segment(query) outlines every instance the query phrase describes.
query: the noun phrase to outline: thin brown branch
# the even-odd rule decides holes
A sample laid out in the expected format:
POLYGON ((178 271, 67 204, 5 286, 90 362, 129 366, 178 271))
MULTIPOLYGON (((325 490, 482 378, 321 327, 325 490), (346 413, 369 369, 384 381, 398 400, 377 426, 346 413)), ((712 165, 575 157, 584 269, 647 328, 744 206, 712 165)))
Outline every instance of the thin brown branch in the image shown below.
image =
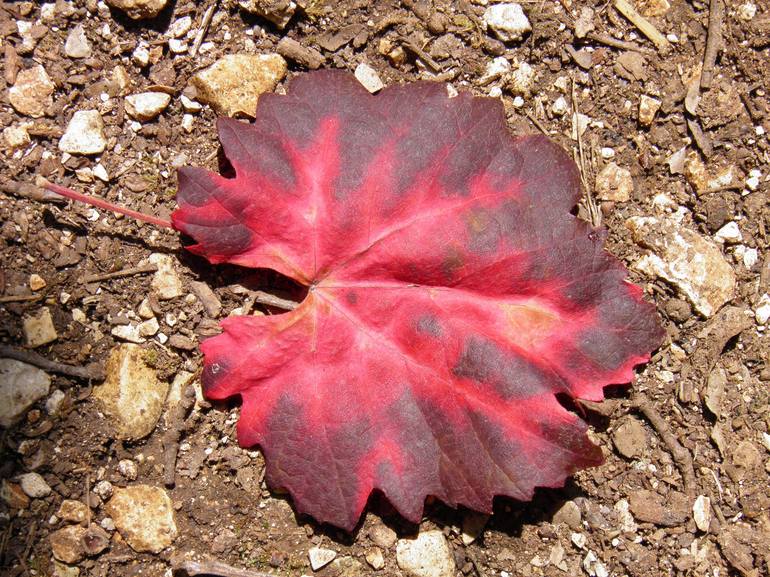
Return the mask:
POLYGON ((713 73, 717 55, 722 43, 722 32, 723 6, 721 0, 710 0, 709 13, 709 24, 707 32, 707 39, 704 53, 704 57, 700 81, 701 88, 706 89, 710 89, 713 78, 713 73))
POLYGON ((685 492, 690 495, 694 494, 696 487, 692 456, 688 450, 680 444, 678 440, 671 430, 668 424, 660 415, 644 395, 639 395, 634 399, 633 406, 643 414, 657 432, 661 439, 668 448, 680 470, 682 476, 685 492))
POLYGON ((164 476, 164 484, 170 488, 175 486, 176 463, 180 438, 183 431, 183 427, 185 419, 195 402, 195 390, 192 386, 188 386, 183 393, 181 398, 169 411, 168 420, 162 441, 164 450, 163 458, 164 476))
POLYGON ((222 562, 214 560, 206 560, 202 561, 183 561, 178 563, 174 563, 174 571, 181 571, 185 573, 190 577, 194 577, 200 575, 209 575, 219 577, 276 577, 273 575, 258 571, 234 567, 222 562))
POLYGON ((256 302, 265 305, 287 310, 295 310, 299 305, 299 303, 287 299, 283 299, 274 295, 261 291, 254 291, 253 295, 256 302))
POLYGON ((55 361, 50 360, 37 353, 20 349, 6 345, 0 345, 0 358, 8 358, 17 360, 37 367, 47 371, 88 380, 102 380, 104 377, 104 369, 99 363, 92 363, 86 366, 74 366, 55 361))
POLYGON ((86 284, 107 280, 140 274, 156 272, 159 268, 154 263, 140 266, 127 268, 117 271, 107 273, 93 274, 84 276, 80 281, 86 284))
POLYGON ((671 45, 665 36, 658 31, 656 27, 640 14, 636 10, 632 4, 627 0, 614 0, 614 7, 638 29, 645 36, 655 45, 659 52, 664 54, 671 50, 671 45))
POLYGON ((43 295, 7 295, 5 296, 0 296, 0 304, 10 303, 17 302, 26 302, 35 301, 43 298, 43 295))
POLYGON ((205 12, 195 38, 192 46, 189 52, 190 56, 194 58, 196 55, 204 39, 212 20, 218 1, 219 0, 214 0, 205 12))
POLYGON ((633 51, 641 53, 650 53, 649 49, 641 47, 634 43, 617 39, 607 35, 595 33, 589 33, 586 37, 591 40, 617 49, 633 51))

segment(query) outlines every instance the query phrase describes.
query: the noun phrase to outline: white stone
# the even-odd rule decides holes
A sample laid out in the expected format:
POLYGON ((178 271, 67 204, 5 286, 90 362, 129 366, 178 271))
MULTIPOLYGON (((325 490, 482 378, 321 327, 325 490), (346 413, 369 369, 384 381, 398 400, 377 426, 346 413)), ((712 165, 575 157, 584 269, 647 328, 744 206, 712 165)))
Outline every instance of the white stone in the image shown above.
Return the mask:
POLYGON ((568 112, 569 108, 568 104, 566 100, 563 96, 559 96, 552 105, 551 110, 554 114, 558 116, 562 116, 568 112))
POLYGON ((532 30, 531 25, 521 6, 517 3, 503 3, 491 6, 486 9, 483 15, 483 20, 484 24, 487 28, 492 30, 499 39, 505 42, 521 40, 525 34, 532 30))
POLYGON ((745 2, 739 6, 737 12, 740 19, 744 21, 751 21, 755 17, 757 10, 756 5, 752 2, 745 2))
POLYGON ((108 172, 102 164, 96 164, 93 169, 93 175, 100 180, 104 182, 109 182, 110 178, 108 172))
POLYGON ((132 54, 132 59, 137 65, 141 67, 145 67, 149 64, 150 58, 150 54, 147 46, 141 44, 137 46, 132 54))
POLYGON ((59 142, 59 150, 73 155, 90 155, 103 153, 107 143, 103 132, 104 126, 100 113, 96 110, 82 110, 74 113, 63 136, 59 142))
POLYGON ((125 98, 125 110, 128 115, 137 120, 144 122, 151 120, 158 116, 169 104, 171 99, 170 95, 163 92, 145 92, 143 93, 130 95, 125 98))
POLYGON ((382 569, 385 565, 385 560, 381 549, 377 547, 374 547, 366 553, 365 558, 367 562, 373 569, 378 570, 382 569))
POLYGON ((751 191, 756 191, 759 187, 760 183, 761 173, 758 169, 752 169, 749 173, 749 177, 745 180, 746 187, 751 191))
POLYGON ((180 98, 181 103, 185 111, 193 113, 198 112, 202 109, 202 105, 198 102, 189 98, 182 94, 180 98))
POLYGON ((513 95, 529 96, 533 88, 535 77, 535 72, 528 62, 521 62, 518 66, 515 71, 511 73, 508 85, 513 95))
POLYGON ((766 325, 770 319, 770 296, 766 293, 763 294, 754 310, 756 323, 760 325, 766 325))
POLYGON ((743 246, 738 246, 740 247, 736 247, 736 254, 741 258, 744 265, 747 269, 751 269, 758 261, 759 254, 756 248, 747 247, 743 246))
POLYGON ((703 532, 708 532, 711 521, 711 505, 710 498, 701 495, 696 498, 693 507, 693 518, 698 529, 703 532))
POLYGON ((585 571, 592 577, 609 577, 609 572, 593 551, 589 551, 583 560, 582 564, 585 571))
POLYGON ((144 337, 149 337, 154 335, 158 332, 159 328, 159 323, 157 319, 153 317, 139 324, 137 328, 140 335, 144 337))
POLYGON ((33 404, 48 394, 50 387, 51 379, 45 372, 31 365, 12 359, 0 358, 0 427, 9 428, 20 420, 33 404))
POLYGON ((710 317, 732 298, 736 283, 735 273, 727 262, 718 246, 682 224, 679 215, 655 217, 632 217, 625 224, 630 229, 636 242, 652 251, 641 258, 633 267, 647 274, 662 278, 676 287, 693 305, 697 311, 706 317, 710 317))
POLYGON ((94 390, 94 398, 98 400, 113 426, 116 438, 127 440, 136 440, 149 435, 153 430, 162 412, 169 386, 167 382, 158 380, 154 369, 147 365, 144 359, 145 351, 135 344, 121 344, 112 350, 106 364, 106 380, 94 390))
POLYGON ((95 484, 93 490, 101 499, 106 500, 110 498, 113 493, 113 484, 106 480, 102 480, 95 484))
POLYGON ((209 104, 220 114, 231 116, 238 114, 254 117, 258 99, 260 94, 274 90, 279 81, 283 79, 287 71, 287 64, 283 57, 277 54, 231 54, 221 58, 207 68, 197 73, 191 81, 198 94, 198 100, 209 104))
POLYGON ((50 415, 55 415, 59 413, 62 404, 66 397, 65 393, 59 389, 55 389, 50 396, 46 401, 45 406, 46 412, 50 415))
POLYGON ((354 72, 355 77, 368 92, 375 93, 385 87, 377 72, 373 67, 365 63, 359 63, 354 72))
POLYGON ((121 340, 131 343, 140 344, 144 343, 146 339, 140 334, 138 325, 133 323, 126 325, 116 325, 109 331, 112 335, 121 340))
POLYGON ((181 123, 182 128, 188 134, 192 132, 194 125, 194 118, 192 114, 186 113, 188 114, 184 114, 181 123))
POLYGON ((639 121, 642 126, 649 127, 652 123, 656 114, 662 103, 661 101, 645 94, 640 96, 639 111, 639 121))
POLYGON ((133 460, 129 459, 123 459, 118 462, 117 468, 118 472, 125 478, 131 481, 136 480, 138 473, 138 469, 136 464, 133 460))
POLYGON ((634 188, 633 181, 630 171, 624 168, 619 167, 616 163, 610 161, 599 173, 596 177, 595 189, 598 200, 617 202, 626 202, 630 200, 634 188))
POLYGON ((34 314, 24 316, 22 321, 25 340, 28 347, 33 348, 55 341, 58 337, 50 311, 47 307, 43 307, 34 314))
POLYGON ((149 258, 149 262, 156 265, 159 269, 155 272, 151 283, 151 287, 154 293, 162 300, 169 300, 184 295, 182 282, 174 267, 174 259, 169 255, 158 253, 152 253, 149 258))
POLYGON ((19 477, 19 483, 22 490, 29 498, 43 498, 49 495, 52 490, 40 474, 32 472, 24 474, 19 477))
POLYGON ((714 236, 718 243, 719 242, 729 244, 735 244, 741 242, 743 239, 742 234, 736 222, 731 221, 727 223, 716 232, 714 236))
POLYGON ((15 126, 9 126, 3 129, 3 137, 8 148, 12 150, 26 147, 31 141, 26 125, 17 125, 15 126))
POLYGON ((174 54, 183 54, 187 52, 189 47, 187 41, 173 38, 168 40, 169 50, 174 54))
POLYGON ((318 547, 313 547, 308 552, 308 556, 312 570, 317 571, 332 562, 335 558, 337 554, 336 551, 330 549, 318 547))
POLYGON ((510 72, 511 68, 510 62, 504 57, 500 56, 493 59, 487 63, 485 71, 479 81, 483 86, 506 75, 510 72))
POLYGON ((398 541, 396 552, 397 564, 404 573, 410 577, 455 577, 455 565, 454 558, 445 537, 441 531, 432 530, 426 532, 422 532, 414 539, 402 539, 398 541))
POLYGON ((18 72, 14 85, 8 89, 8 100, 17 112, 35 118, 42 117, 48 108, 52 107, 53 101, 52 95, 55 87, 42 64, 18 72))
POLYGON ((574 113, 574 111, 572 115, 571 130, 571 138, 576 141, 578 140, 578 136, 582 137, 589 125, 591 121, 590 117, 582 113, 574 113))
POLYGON ((615 157, 615 151, 613 148, 609 147, 602 147, 600 150, 600 154, 603 159, 607 160, 611 159, 615 157))
POLYGON ((66 56, 73 58, 88 58, 91 54, 91 46, 86 36, 82 22, 73 27, 67 37, 64 48, 66 56))
POLYGON ((117 530, 131 548, 138 552, 151 552, 156 554, 172 544, 177 535, 177 529, 174 518, 172 501, 163 489, 146 485, 136 485, 124 488, 115 487, 113 496, 105 506, 105 511, 112 519, 117 530))
POLYGON ((192 26, 192 17, 188 15, 174 21, 168 28, 165 33, 167 37, 174 38, 180 38, 186 35, 190 30, 192 26))

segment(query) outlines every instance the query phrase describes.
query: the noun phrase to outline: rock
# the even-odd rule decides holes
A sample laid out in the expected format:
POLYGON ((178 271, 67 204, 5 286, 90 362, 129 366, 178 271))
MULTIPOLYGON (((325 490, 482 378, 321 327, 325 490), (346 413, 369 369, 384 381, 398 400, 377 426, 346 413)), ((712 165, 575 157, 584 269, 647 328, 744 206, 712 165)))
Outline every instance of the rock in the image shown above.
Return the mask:
POLYGON ((631 512, 637 520, 661 526, 675 526, 685 523, 689 515, 690 507, 687 497, 680 493, 672 492, 668 502, 660 494, 647 490, 636 490, 629 495, 629 503, 631 512))
POLYGON ((311 567, 314 572, 318 570, 332 562, 335 558, 337 554, 334 550, 318 547, 313 547, 308 551, 308 555, 311 567))
POLYGON ((316 49, 303 45, 287 36, 284 36, 276 46, 276 51, 281 55, 287 59, 298 63, 310 69, 317 69, 324 63, 325 57, 316 49))
POLYGON ((518 66, 515 71, 511 73, 510 78, 508 83, 508 87, 512 94, 523 96, 529 96, 533 88, 535 77, 535 70, 526 62, 521 62, 518 66))
POLYGON ((90 155, 103 153, 107 143, 103 132, 104 126, 102 118, 97 110, 82 110, 74 113, 63 136, 59 142, 59 149, 63 152, 76 155, 90 155))
POLYGON ((13 150, 26 147, 31 141, 26 125, 18 125, 16 126, 9 126, 3 129, 3 137, 8 148, 13 150))
POLYGON ((368 534, 373 543, 379 547, 387 550, 395 544, 397 540, 397 535, 395 531, 383 524, 378 523, 368 530, 368 534))
POLYGON ((647 127, 651 126, 657 111, 660 109, 662 102, 655 98, 643 94, 640 98, 639 107, 639 123, 643 126, 647 127))
POLYGON ((638 530, 638 526, 635 521, 630 511, 630 507, 628 502, 626 499, 622 499, 615 503, 613 508, 617 517, 618 527, 623 533, 627 533, 629 534, 634 533, 638 530))
POLYGON ((717 242, 728 244, 735 244, 740 243, 743 239, 742 234, 736 222, 730 221, 723 226, 715 233, 714 237, 717 242))
POLYGON ((50 311, 47 307, 43 307, 33 316, 25 316, 23 319, 23 330, 27 346, 33 348, 55 341, 58 336, 54 326, 50 311))
POLYGON ((328 572, 335 577, 362 577, 365 573, 366 570, 364 565, 356 559, 350 556, 344 556, 334 560, 329 567, 328 572))
POLYGON ((85 550, 83 546, 82 539, 87 529, 79 525, 70 525, 53 532, 49 536, 49 542, 54 558, 62 562, 70 564, 79 563, 85 556, 85 550))
POLYGON ((286 73, 287 65, 283 57, 277 54, 234 54, 225 56, 194 76, 191 81, 198 93, 198 100, 209 104, 220 114, 231 116, 242 114, 254 118, 259 95, 273 90, 286 73))
POLYGON ((118 472, 126 479, 132 481, 136 479, 138 475, 138 469, 136 464, 133 460, 129 459, 123 459, 119 461, 117 468, 118 472))
POLYGON ((109 481, 104 480, 97 482, 93 489, 94 493, 104 500, 108 499, 112 496, 113 492, 113 485, 109 481))
POLYGON ((4 479, 0 480, 0 498, 6 505, 12 509, 25 509, 29 507, 30 503, 30 498, 26 495, 18 484, 9 482, 4 479))
POLYGON ((625 417, 615 429, 612 435, 613 441, 619 453, 626 458, 635 458, 643 455, 648 444, 647 434, 644 427, 640 421, 633 417, 625 417))
POLYGON ((19 477, 19 483, 22 490, 29 498, 43 498, 49 495, 52 490, 40 474, 32 472, 24 474, 19 477))
POLYGON ((623 202, 629 201, 634 188, 633 181, 630 171, 624 168, 619 167, 616 163, 610 161, 599 173, 596 177, 596 181, 595 186, 597 198, 604 201, 623 202))
POLYGON ((366 63, 360 63, 356 68, 354 74, 357 80, 371 93, 376 93, 385 87, 376 70, 366 63))
POLYGON ((609 577, 609 572, 593 551, 589 551, 586 555, 582 562, 582 565, 587 574, 592 577, 609 577))
POLYGON ((125 99, 125 111, 131 117, 137 120, 144 122, 151 120, 158 116, 169 104, 171 99, 170 95, 163 92, 146 92, 127 96, 125 99))
POLYGON ((128 325, 117 325, 112 328, 110 332, 112 335, 119 339, 130 343, 141 344, 147 340, 140 334, 139 325, 133 323, 128 325))
POLYGON ((59 389, 55 389, 46 401, 45 406, 46 412, 50 415, 57 415, 60 411, 63 404, 66 398, 66 394, 59 389))
POLYGON ((709 498, 702 495, 697 497, 693 506, 693 518, 698 529, 703 532, 708 532, 709 530, 711 519, 711 503, 709 498))
POLYGON ((61 519, 71 523, 82 524, 87 520, 89 512, 88 510, 88 506, 80 501, 69 499, 62 500, 62 502, 56 514, 61 519))
POLYGON ((521 40, 525 34, 532 30, 530 22, 519 4, 515 3, 504 3, 494 5, 487 8, 483 15, 483 22, 485 26, 493 31, 498 38, 504 42, 515 41, 521 40))
POLYGON ((559 96, 554 102, 551 108, 552 112, 558 116, 562 116, 569 111, 569 107, 566 100, 563 96, 559 96))
POLYGON ((228 529, 222 529, 213 540, 211 546, 213 552, 219 554, 226 553, 232 550, 239 542, 238 536, 232 531, 228 529))
POLYGON ((239 0, 239 4, 244 10, 262 17, 276 25, 280 29, 284 29, 294 14, 297 6, 295 2, 291 0, 239 0))
POLYGON ((86 36, 84 28, 82 24, 78 24, 72 28, 67 37, 64 48, 66 56, 73 58, 88 58, 91 54, 91 46, 86 36))
POLYGON ((721 416, 725 389, 727 382, 727 375, 725 370, 720 367, 715 367, 709 375, 707 382, 706 389, 704 393, 704 401, 708 409, 717 417, 721 416))
POLYGON ((755 445, 749 440, 742 440, 731 452, 731 458, 732 464, 736 467, 737 471, 736 478, 743 479, 749 471, 759 468, 761 461, 761 456, 759 451, 755 445))
POLYGON ((111 7, 116 8, 126 13, 126 15, 135 20, 154 18, 163 10, 168 2, 168 0, 106 0, 107 5, 111 7))
POLYGON ((718 309, 732 298, 736 283, 735 273, 725 259, 717 246, 697 233, 683 226, 675 216, 659 217, 633 217, 626 222, 626 226, 630 229, 636 242, 654 251, 642 257, 633 267, 650 275, 662 278, 674 285, 693 305, 698 312, 707 317, 712 316, 718 309))
POLYGON ((110 543, 110 535, 101 527, 95 524, 91 524, 86 531, 81 540, 84 547, 85 552, 87 556, 93 556, 97 555, 106 549, 110 543))
POLYGON ((469 545, 475 541, 483 531, 489 518, 490 515, 476 512, 468 511, 463 514, 461 539, 464 545, 469 545))
POLYGON ((152 253, 148 259, 151 264, 155 264, 159 269, 154 273, 151 283, 151 288, 158 298, 162 300, 169 300, 184 295, 182 282, 174 267, 174 260, 171 256, 159 253, 152 253))
POLYGON ((758 325, 766 325, 770 319, 770 295, 767 293, 763 294, 754 310, 755 319, 758 325))
POLYGON ((187 34, 191 30, 193 21, 191 16, 187 15, 177 19, 168 27, 165 33, 166 36, 172 38, 181 38, 187 34))
POLYGON ((636 4, 638 7, 641 14, 647 17, 656 17, 664 15, 670 8, 669 0, 637 0, 636 4))
POLYGON ((586 7, 582 7, 578 17, 575 21, 575 36, 578 38, 584 38, 588 33, 592 32, 595 28, 593 20, 594 16, 594 12, 593 9, 586 7))
POLYGON ((420 533, 415 539, 402 539, 398 541, 396 553, 397 563, 400 569, 407 575, 411 577, 455 577, 455 565, 454 558, 445 537, 441 531, 432 530, 420 533))
POLYGON ((382 569, 385 565, 384 557, 381 548, 375 547, 366 552, 365 558, 367 562, 373 569, 378 570, 382 569))
POLYGON ((172 501, 163 489, 146 485, 135 485, 127 488, 114 488, 114 495, 105 506, 106 513, 113 519, 116 529, 134 551, 158 553, 172 544, 177 535, 177 530, 174 518, 172 501))
POLYGON ((158 333, 160 327, 157 318, 152 318, 140 323, 137 327, 138 333, 143 337, 150 337, 158 333))
POLYGON ((554 515, 552 520, 553 524, 563 523, 573 530, 578 531, 582 526, 582 517, 580 509, 574 501, 566 501, 558 511, 554 515))
POLYGON ((53 577, 79 577, 80 573, 80 568, 75 566, 71 566, 54 559, 53 564, 53 577))
POLYGON ((31 365, 12 359, 0 358, 0 427, 9 428, 23 418, 24 414, 35 402, 44 397, 49 393, 51 378, 43 371, 31 365))
POLYGON ((55 86, 42 65, 38 65, 31 68, 20 71, 17 75, 13 86, 8 89, 8 98, 14 109, 21 114, 36 118, 42 117, 53 104, 52 96, 55 86))
POLYGON ((684 162, 684 174, 686 179, 699 195, 734 185, 737 182, 735 166, 731 164, 707 169, 706 165, 701 161, 698 153, 694 151, 690 151, 686 156, 684 162))
POLYGON ((508 74, 511 69, 511 64, 505 57, 496 57, 487 63, 484 73, 479 80, 479 84, 486 85, 508 74))
POLYGON ((39 275, 34 273, 29 276, 29 286, 32 291, 38 291, 47 286, 46 281, 39 275))
POLYGON ((122 344, 112 350, 106 364, 106 380, 94 390, 94 396, 100 403, 113 424, 117 439, 130 440, 141 439, 152 432, 162 412, 165 399, 168 392, 168 383, 158 381, 155 371, 144 362, 144 352, 139 346, 132 344, 122 344))

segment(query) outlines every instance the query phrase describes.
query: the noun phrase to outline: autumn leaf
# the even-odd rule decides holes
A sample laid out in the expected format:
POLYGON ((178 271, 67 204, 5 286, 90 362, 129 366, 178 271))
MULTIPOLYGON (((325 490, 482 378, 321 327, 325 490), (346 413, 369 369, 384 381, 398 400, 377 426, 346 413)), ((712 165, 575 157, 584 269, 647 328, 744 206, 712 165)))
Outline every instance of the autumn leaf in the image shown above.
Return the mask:
POLYGON ((388 88, 372 97, 348 73, 324 71, 298 76, 286 95, 262 95, 253 125, 222 117, 218 125, 221 144, 236 174, 232 179, 197 168, 181 168, 174 226, 196 240, 189 248, 212 262, 273 269, 308 287, 308 295, 296 310, 280 315, 233 317, 222 322, 224 333, 203 342, 205 394, 212 399, 243 398, 237 436, 242 446, 259 445, 265 454, 269 484, 289 490, 299 511, 348 530, 355 526, 372 491, 380 490, 404 517, 418 523, 427 496, 488 513, 497 494, 527 501, 537 486, 557 487, 575 470, 600 463, 602 453, 586 436, 587 425, 561 405, 556 395, 600 401, 604 385, 631 382, 635 365, 646 361, 663 336, 653 307, 643 302, 640 289, 628 283, 623 265, 603 250, 604 234, 569 214, 580 196, 577 168, 562 149, 542 136, 511 137, 499 101, 462 93, 450 98, 444 84, 423 82, 388 88))

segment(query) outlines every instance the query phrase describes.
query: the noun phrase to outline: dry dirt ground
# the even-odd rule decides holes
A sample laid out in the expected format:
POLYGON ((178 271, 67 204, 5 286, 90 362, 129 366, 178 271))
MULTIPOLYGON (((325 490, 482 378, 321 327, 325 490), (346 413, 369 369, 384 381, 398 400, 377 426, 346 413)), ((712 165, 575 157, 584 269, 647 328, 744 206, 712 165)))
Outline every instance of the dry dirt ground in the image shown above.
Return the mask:
MULTIPOLYGON (((486 524, 469 513, 430 502, 419 528, 405 522, 376 497, 352 536, 295 515, 289 498, 272 492, 263 483, 260 453, 237 448, 234 429, 239 407, 197 403, 189 416, 165 415, 151 434, 138 441, 120 441, 93 397, 95 382, 51 371, 51 391, 0 436, 0 476, 4 479, 0 509, 0 570, 3 575, 166 575, 177 559, 213 558, 234 566, 281 576, 313 575, 307 551, 316 546, 336 551, 336 559, 316 575, 400 575, 392 529, 400 538, 437 528, 445 535, 458 574, 485 576, 632 575, 767 575, 770 570, 770 410, 768 348, 760 301, 770 285, 768 229, 770 6, 765 0, 727 2, 719 20, 722 37, 709 89, 696 86, 709 34, 709 1, 634 2, 671 46, 658 47, 608 1, 523 1, 533 31, 522 40, 502 43, 482 25, 487 0, 340 1, 305 0, 284 29, 220 1, 198 54, 170 52, 165 30, 180 17, 191 16, 193 37, 210 2, 171 1, 157 18, 136 22, 99 1, 57 2, 44 20, 37 2, 4 2, 0 8, 0 36, 4 52, 0 115, 1 128, 25 126, 32 139, 15 150, 3 141, 0 246, 0 343, 24 348, 23 319, 48 308, 58 337, 34 350, 47 359, 80 366, 103 361, 120 341, 111 331, 132 322, 151 289, 152 273, 86 278, 139 266, 152 253, 170 254, 184 287, 182 297, 147 302, 164 338, 151 334, 140 347, 164 383, 187 371, 195 384, 201 361, 196 342, 216 332, 215 314, 194 295, 193 281, 204 282, 222 304, 221 318, 248 302, 255 312, 265 312, 234 267, 210 267, 183 251, 177 234, 77 204, 34 200, 23 186, 38 175, 165 218, 174 209, 175 167, 184 163, 217 168, 216 114, 208 107, 192 114, 193 130, 185 131, 180 96, 193 74, 226 53, 269 53, 285 35, 325 56, 324 67, 352 70, 362 61, 372 65, 386 85, 433 77, 480 95, 501 95, 513 132, 546 132, 579 159, 587 192, 579 214, 609 228, 608 249, 631 266, 645 253, 625 227, 628 218, 686 208, 681 225, 714 243, 738 280, 727 309, 707 318, 695 311, 676 285, 632 269, 632 278, 656 305, 667 333, 666 341, 639 374, 633 390, 609 390, 606 403, 581 406, 607 459, 603 465, 577 474, 562 490, 540 490, 530 504, 501 499, 486 524), (159 553, 136 552, 113 527, 105 506, 107 480, 116 489, 137 484, 164 488, 164 441, 175 446, 166 429, 182 430, 175 486, 168 489, 179 535, 159 553), (53 560, 49 535, 67 525, 58 509, 65 498, 90 504, 90 522, 103 528, 104 550, 64 565, 53 560), (62 155, 57 146, 73 112, 99 109, 105 124, 107 151, 97 156, 62 155), (155 119, 134 127, 111 83, 116 65, 124 67, 134 93, 159 85, 172 94, 171 104, 155 119), (55 86, 53 102, 38 119, 16 112, 7 95, 19 72, 41 63, 55 86), (628 171, 633 185, 627 200, 601 200, 601 171, 611 162, 628 171), (505 77, 482 83, 488 63, 502 55, 518 71, 527 62, 535 73, 529 92, 505 77), (684 148, 712 175, 732 171, 724 180, 703 186, 674 154, 684 148), (63 53, 66 37, 81 22, 92 51, 87 58, 70 58, 63 53), (20 474, 37 472, 51 489, 31 498, 19 487, 20 474), (660 102, 654 119, 639 118, 643 94, 660 102), (716 243, 715 234, 732 221, 741 234, 716 243), (140 43, 148 47, 150 64, 141 67, 132 56, 140 43), (574 139, 575 111, 588 117, 579 141, 574 139), (93 177, 97 162, 107 170, 108 182, 93 177)), ((279 279, 264 278, 262 289, 279 293, 287 288, 279 279)), ((293 60, 278 90, 305 68, 293 60)))

